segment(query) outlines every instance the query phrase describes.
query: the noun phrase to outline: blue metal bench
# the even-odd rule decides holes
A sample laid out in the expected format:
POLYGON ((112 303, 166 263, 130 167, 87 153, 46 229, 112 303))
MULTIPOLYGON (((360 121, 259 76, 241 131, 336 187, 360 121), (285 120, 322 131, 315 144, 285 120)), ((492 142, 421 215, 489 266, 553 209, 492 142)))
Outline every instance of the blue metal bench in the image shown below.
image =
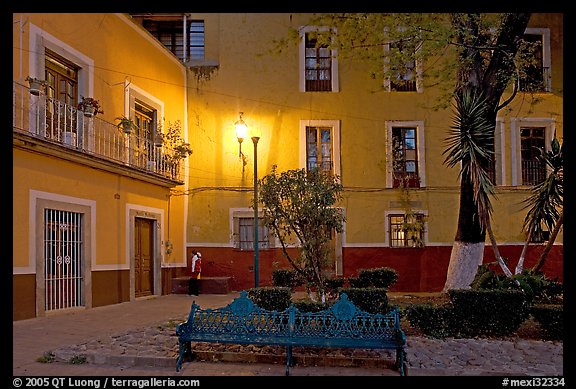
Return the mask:
POLYGON ((282 312, 265 310, 259 307, 242 291, 239 297, 225 307, 216 309, 201 309, 194 301, 187 320, 176 327, 179 344, 179 353, 176 364, 176 372, 180 371, 185 355, 191 356, 191 342, 207 342, 286 346, 286 375, 289 375, 292 356, 292 347, 300 346, 372 349, 396 349, 396 358, 394 366, 403 377, 407 372, 405 355, 406 337, 400 326, 398 307, 385 314, 371 314, 361 310, 348 300, 347 294, 343 293, 333 306, 320 312, 302 312, 292 305, 282 312))

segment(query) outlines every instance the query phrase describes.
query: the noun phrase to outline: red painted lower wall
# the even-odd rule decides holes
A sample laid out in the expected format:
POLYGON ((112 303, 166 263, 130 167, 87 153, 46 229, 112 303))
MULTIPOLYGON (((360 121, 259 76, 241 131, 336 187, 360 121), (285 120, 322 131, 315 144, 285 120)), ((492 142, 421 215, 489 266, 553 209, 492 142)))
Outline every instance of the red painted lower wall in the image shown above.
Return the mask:
MULTIPOLYGON (((444 285, 452 246, 431 246, 423 248, 351 248, 347 247, 343 248, 343 268, 345 277, 355 277, 360 268, 390 267, 398 271, 398 280, 390 291, 415 292, 434 292, 441 291, 444 285)), ((202 275, 214 277, 219 276, 232 276, 232 287, 235 291, 255 287, 254 272, 254 251, 244 251, 228 248, 202 247, 189 247, 187 256, 189 268, 193 250, 200 251, 202 255, 202 275)), ((291 268, 279 249, 259 251, 259 286, 272 286, 272 270, 278 268, 291 268)), ((549 254, 543 270, 547 277, 563 282, 563 245, 555 245, 549 254)), ((509 268, 513 271, 522 248, 521 244, 512 246, 499 246, 500 254, 509 260, 509 268)), ((524 268, 530 268, 536 263, 543 246, 530 246, 524 268)), ((486 245, 484 263, 494 262, 492 247, 486 245)), ((290 251, 296 256, 296 250, 290 251)))

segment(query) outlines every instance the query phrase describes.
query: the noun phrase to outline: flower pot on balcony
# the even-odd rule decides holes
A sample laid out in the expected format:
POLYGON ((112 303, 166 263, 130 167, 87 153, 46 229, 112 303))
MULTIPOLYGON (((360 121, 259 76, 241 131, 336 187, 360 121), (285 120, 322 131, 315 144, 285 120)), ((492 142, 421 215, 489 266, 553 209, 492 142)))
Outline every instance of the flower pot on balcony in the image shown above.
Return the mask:
POLYGON ((39 80, 35 78, 28 77, 26 80, 29 82, 30 87, 29 92, 30 90, 30 94, 37 96, 41 93, 45 91, 45 88, 46 82, 42 80, 39 80))
POLYGON ((95 115, 96 109, 95 107, 91 106, 85 106, 83 110, 84 116, 88 117, 92 117, 95 115))

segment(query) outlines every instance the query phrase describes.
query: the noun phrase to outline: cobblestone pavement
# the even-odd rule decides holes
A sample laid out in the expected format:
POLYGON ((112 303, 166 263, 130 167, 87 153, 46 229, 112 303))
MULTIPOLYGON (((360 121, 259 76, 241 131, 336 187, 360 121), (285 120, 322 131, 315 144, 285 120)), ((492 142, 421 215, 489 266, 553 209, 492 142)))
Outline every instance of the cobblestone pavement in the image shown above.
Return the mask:
MULTIPOLYGON (((178 350, 175 324, 185 319, 192 297, 180 295, 167 295, 148 300, 97 308, 65 316, 48 317, 14 322, 14 375, 72 374, 101 375, 135 374, 140 375, 185 375, 192 372, 197 375, 283 375, 284 350, 273 346, 260 347, 248 345, 217 345, 201 344, 195 347, 196 361, 184 363, 181 373, 175 373, 175 363, 178 350), (55 363, 40 363, 35 360, 42 356, 53 356, 55 363), (21 350, 35 336, 34 350, 21 350), (70 361, 87 363, 71 364, 70 361)), ((477 375, 530 376, 563 376, 563 342, 509 338, 501 340, 487 339, 436 339, 414 336, 407 336, 407 352, 409 375, 423 375, 464 376, 477 375)), ((389 350, 319 349, 294 349, 294 358, 298 366, 291 370, 294 375, 398 375, 390 367, 395 352, 389 350)), ((236 296, 201 296, 195 298, 202 308, 224 306, 236 296)))

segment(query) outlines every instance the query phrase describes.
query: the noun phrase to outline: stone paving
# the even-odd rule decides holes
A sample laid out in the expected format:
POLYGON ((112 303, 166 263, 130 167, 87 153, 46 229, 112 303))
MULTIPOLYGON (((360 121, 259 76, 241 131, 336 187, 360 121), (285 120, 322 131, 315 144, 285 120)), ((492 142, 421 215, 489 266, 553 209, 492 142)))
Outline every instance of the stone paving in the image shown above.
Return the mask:
MULTIPOLYGON (((512 338, 499 340, 491 339, 460 339, 456 338, 438 339, 416 336, 407 336, 407 354, 409 371, 416 370, 421 374, 428 372, 432 375, 443 370, 443 375, 514 375, 537 376, 563 376, 563 341, 547 341, 512 338)), ((175 334, 175 323, 183 320, 173 319, 156 325, 102 337, 75 345, 60 347, 52 351, 57 361, 69 361, 72 357, 83 356, 91 363, 109 365, 174 367, 178 351, 177 338, 175 334)), ((297 364, 303 366, 339 366, 390 367, 396 355, 392 350, 374 350, 294 348, 294 359, 297 364)), ((205 343, 192 346, 197 360, 208 361, 272 363, 282 365, 285 360, 284 348, 272 346, 259 347, 252 345, 222 345, 205 343)))
MULTIPOLYGON (((197 358, 194 362, 185 362, 180 373, 175 371, 177 344, 175 325, 186 318, 193 300, 205 309, 226 306, 238 293, 226 295, 201 295, 193 298, 185 295, 166 295, 56 315, 13 322, 13 376, 88 375, 141 375, 146 376, 237 375, 284 375, 285 352, 271 346, 264 347, 231 345, 225 347, 205 344, 194 347, 197 358), (38 358, 51 352, 55 359, 54 363, 39 363, 38 358), (88 362, 74 365, 71 360, 88 362)), ((563 357, 563 342, 531 340, 513 337, 500 340, 488 339, 436 339, 407 335, 408 374, 412 376, 564 376, 563 357)), ((290 374, 311 376, 322 375, 349 375, 398 376, 397 372, 389 368, 395 354, 389 350, 378 351, 346 349, 341 351, 330 349, 303 350, 300 354, 294 348, 294 359, 297 364, 290 374)))

